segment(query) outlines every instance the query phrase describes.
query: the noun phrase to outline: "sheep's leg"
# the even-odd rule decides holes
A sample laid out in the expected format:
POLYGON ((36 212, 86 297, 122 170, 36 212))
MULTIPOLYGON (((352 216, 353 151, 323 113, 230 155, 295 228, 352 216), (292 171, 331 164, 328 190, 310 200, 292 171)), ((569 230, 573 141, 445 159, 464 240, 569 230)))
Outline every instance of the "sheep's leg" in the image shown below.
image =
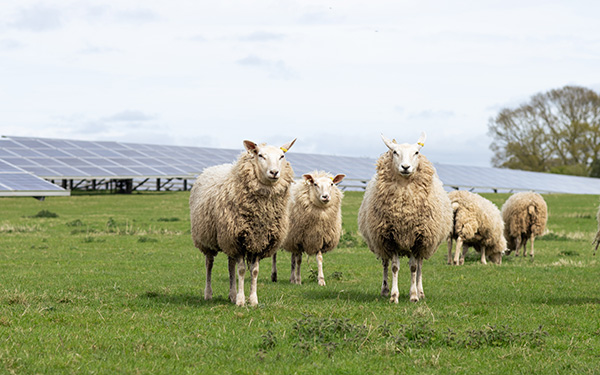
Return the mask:
POLYGON ((527 238, 526 236, 524 240, 523 239, 521 243, 523 250, 523 256, 525 257, 527 254, 527 238))
POLYGON ((228 261, 229 281, 229 298, 232 303, 236 303, 236 276, 235 278, 236 271, 236 261, 233 257, 228 257, 228 261))
POLYGON ((418 286, 417 287, 418 281, 417 283, 418 275, 418 261, 412 254, 409 261, 409 263, 411 274, 411 280, 410 293, 409 291, 410 297, 410 301, 415 302, 419 301, 418 286))
POLYGON ((461 256, 460 261, 460 265, 463 265, 464 263, 465 257, 468 251, 469 247, 468 245, 463 243, 462 253, 461 256))
POLYGON ((530 245, 531 250, 530 251, 530 255, 533 259, 534 257, 534 241, 535 237, 534 234, 531 234, 530 240, 531 246, 530 245))
POLYGON ((399 258, 398 254, 394 254, 392 258, 392 268, 391 266, 392 273, 392 286, 391 293, 390 302, 394 303, 398 303, 399 299, 398 279, 399 263, 399 258))
POLYGON ((296 255, 295 253, 291 253, 291 265, 290 282, 291 284, 295 284, 296 282, 296 275, 295 271, 296 267, 296 262, 295 257, 296 259, 296 255))
POLYGON ((452 265, 452 249, 453 239, 451 234, 448 238, 447 242, 448 246, 448 252, 447 263, 448 265, 452 265))
POLYGON ((417 288, 419 299, 421 299, 425 298, 422 282, 422 272, 423 258, 419 258, 418 260, 417 277, 417 288))
POLYGON ((382 259, 383 273, 383 279, 382 283, 381 296, 385 297, 389 297, 390 291, 388 283, 388 275, 389 259, 382 259))
POLYGON ((204 294, 204 299, 207 300, 211 300, 213 294, 211 282, 212 278, 212 270, 214 262, 214 256, 211 254, 206 254, 205 256, 206 274, 206 280, 204 294))
POLYGON ((515 239, 515 256, 519 256, 519 252, 521 245, 521 235, 519 234, 515 239))
POLYGON ((272 257, 272 266, 271 281, 273 282, 277 282, 277 268, 276 259, 277 255, 275 252, 272 257))
POLYGON ((237 257, 237 262, 238 284, 238 290, 236 298, 236 304, 239 306, 244 306, 245 304, 244 281, 246 266, 243 255, 237 257))
POLYGON ((255 255, 251 257, 250 262, 251 281, 249 301, 251 306, 255 306, 258 305, 257 290, 257 282, 259 271, 259 257, 255 255))
POLYGON ((459 236, 456 241, 456 249, 455 251, 453 264, 456 265, 460 265, 460 254, 462 249, 463 243, 463 241, 461 237, 459 236))
POLYGON ((487 264, 486 257, 486 250, 485 252, 486 247, 485 246, 481 246, 481 263, 485 265, 487 264))
POLYGON ((302 285, 301 278, 301 269, 302 257, 302 253, 298 253, 296 259, 296 283, 300 285, 301 283, 302 285))
POLYGON ((319 251, 316 256, 318 271, 318 283, 321 287, 326 285, 324 278, 323 267, 323 258, 322 253, 323 252, 319 251))

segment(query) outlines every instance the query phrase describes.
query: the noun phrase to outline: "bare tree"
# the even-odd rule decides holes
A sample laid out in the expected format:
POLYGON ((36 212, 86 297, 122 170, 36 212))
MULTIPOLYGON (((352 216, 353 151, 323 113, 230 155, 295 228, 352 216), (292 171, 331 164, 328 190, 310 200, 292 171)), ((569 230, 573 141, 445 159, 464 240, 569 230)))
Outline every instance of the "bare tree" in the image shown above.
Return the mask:
POLYGON ((576 86, 565 86, 565 87, 534 95, 529 101, 514 109, 507 108, 501 109, 497 116, 489 121, 489 134, 495 139, 490 147, 494 153, 492 164, 498 167, 581 175, 590 175, 593 171, 592 164, 597 166, 600 154, 600 96, 592 90, 576 86))

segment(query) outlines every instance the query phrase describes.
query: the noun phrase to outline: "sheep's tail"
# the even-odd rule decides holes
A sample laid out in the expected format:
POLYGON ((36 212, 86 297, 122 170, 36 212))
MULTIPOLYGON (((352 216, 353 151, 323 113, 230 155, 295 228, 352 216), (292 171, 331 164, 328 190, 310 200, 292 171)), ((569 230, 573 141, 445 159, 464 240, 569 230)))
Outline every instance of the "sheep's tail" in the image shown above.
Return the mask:
POLYGON ((528 212, 531 216, 535 215, 536 211, 536 207, 534 205, 530 205, 528 208, 528 212))

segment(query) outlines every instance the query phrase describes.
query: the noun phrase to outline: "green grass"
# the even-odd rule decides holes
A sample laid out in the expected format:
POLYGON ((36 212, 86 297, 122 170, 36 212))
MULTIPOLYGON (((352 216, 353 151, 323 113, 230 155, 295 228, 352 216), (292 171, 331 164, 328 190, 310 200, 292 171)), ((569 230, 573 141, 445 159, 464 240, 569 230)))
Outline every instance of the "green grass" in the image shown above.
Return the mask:
MULTIPOLYGON (((357 236, 356 214, 363 194, 347 191, 344 200, 344 246, 323 256, 327 287, 321 287, 310 277, 316 268, 315 260, 303 261, 303 286, 289 284, 289 254, 279 254, 279 283, 270 282, 270 259, 262 260, 258 288, 259 306, 239 308, 228 302, 227 258, 220 254, 216 259, 213 274, 214 300, 203 301, 204 258, 192 244, 189 227, 188 193, 154 193, 127 195, 82 195, 48 198, 43 202, 27 198, 1 198, 0 232, 0 374, 79 374, 83 373, 120 374, 207 374, 410 373, 470 374, 475 373, 600 373, 600 263, 592 255, 591 242, 597 226, 595 215, 600 199, 596 196, 545 195, 550 211, 548 234, 536 242, 536 259, 505 257, 501 266, 482 266, 471 252, 463 267, 446 266, 446 244, 423 266, 426 300, 415 304, 408 301, 409 269, 403 260, 400 276, 401 303, 394 305, 379 296, 382 266, 357 236), (55 215, 35 215, 44 210, 55 215)), ((500 207, 508 195, 485 195, 500 207)))

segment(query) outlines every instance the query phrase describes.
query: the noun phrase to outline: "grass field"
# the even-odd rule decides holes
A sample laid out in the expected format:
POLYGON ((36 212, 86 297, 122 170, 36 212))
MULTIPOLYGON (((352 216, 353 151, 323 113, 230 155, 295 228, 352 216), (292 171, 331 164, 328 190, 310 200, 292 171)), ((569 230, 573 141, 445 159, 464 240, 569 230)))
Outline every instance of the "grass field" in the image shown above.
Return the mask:
MULTIPOLYGON (((362 194, 349 191, 344 199, 344 235, 341 247, 323 257, 327 287, 319 287, 314 277, 316 261, 303 262, 303 286, 288 283, 290 254, 279 255, 279 283, 270 282, 270 259, 262 260, 258 287, 259 307, 237 307, 228 301, 227 257, 217 256, 213 273, 214 300, 203 301, 204 258, 192 245, 189 228, 188 192, 123 195, 79 195, 37 201, 30 198, 0 198, 0 374, 209 374, 310 374, 419 373, 600 374, 600 262, 592 254, 591 242, 596 229, 595 215, 600 199, 596 196, 545 195, 550 211, 548 234, 536 241, 536 259, 505 257, 501 266, 479 264, 477 255, 469 254, 463 267, 446 266, 446 244, 423 266, 426 300, 415 304, 408 302, 409 271, 405 260, 400 271, 401 300, 397 306, 380 297, 381 265, 356 234, 356 217, 362 194)), ((500 207, 508 195, 485 195, 500 207)))

